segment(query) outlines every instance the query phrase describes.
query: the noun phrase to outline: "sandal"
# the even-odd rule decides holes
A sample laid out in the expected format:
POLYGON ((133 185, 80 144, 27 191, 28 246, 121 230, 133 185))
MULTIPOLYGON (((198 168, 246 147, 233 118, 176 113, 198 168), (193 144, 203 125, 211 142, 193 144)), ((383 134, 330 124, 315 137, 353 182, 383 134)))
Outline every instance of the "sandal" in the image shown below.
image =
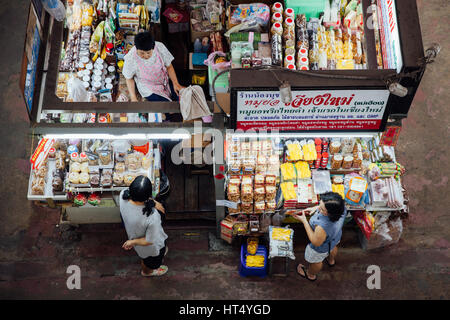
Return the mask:
POLYGON ((296 270, 298 274, 302 277, 307 279, 312 282, 317 280, 317 275, 315 279, 308 278, 310 277, 307 274, 307 272, 304 266, 303 265, 299 265, 302 269, 304 271, 304 275, 300 274, 298 271, 298 265, 296 269, 296 270))
POLYGON ((336 265, 336 261, 334 264, 330 264, 328 258, 323 259, 325 260, 326 264, 330 267, 334 267, 336 265))
POLYGON ((167 273, 168 271, 168 267, 163 265, 162 265, 157 269, 153 270, 152 273, 148 274, 146 274, 142 271, 141 270, 141 275, 145 277, 160 276, 161 276, 167 273))

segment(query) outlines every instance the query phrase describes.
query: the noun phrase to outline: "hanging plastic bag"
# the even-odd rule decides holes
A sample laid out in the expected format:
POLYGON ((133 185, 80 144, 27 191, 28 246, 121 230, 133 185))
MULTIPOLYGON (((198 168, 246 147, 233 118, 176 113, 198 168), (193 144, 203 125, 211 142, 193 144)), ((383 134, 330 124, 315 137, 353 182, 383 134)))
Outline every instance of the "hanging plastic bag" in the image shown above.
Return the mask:
POLYGON ((212 52, 204 62, 205 65, 210 66, 213 70, 220 71, 224 70, 230 67, 231 66, 231 62, 226 60, 226 54, 220 51, 214 51, 216 52, 212 52))
POLYGON ((355 221, 360 228, 365 237, 369 240, 371 236, 372 232, 374 228, 374 219, 370 213, 362 211, 356 211, 353 213, 353 217, 355 221))
POLYGON ((87 102, 89 101, 89 97, 88 93, 83 85, 83 83, 80 79, 73 77, 68 80, 67 85, 68 96, 67 97, 66 102, 87 102))
POLYGON ((58 21, 62 21, 65 17, 66 11, 63 3, 59 0, 42 0, 42 4, 46 11, 53 17, 58 21))

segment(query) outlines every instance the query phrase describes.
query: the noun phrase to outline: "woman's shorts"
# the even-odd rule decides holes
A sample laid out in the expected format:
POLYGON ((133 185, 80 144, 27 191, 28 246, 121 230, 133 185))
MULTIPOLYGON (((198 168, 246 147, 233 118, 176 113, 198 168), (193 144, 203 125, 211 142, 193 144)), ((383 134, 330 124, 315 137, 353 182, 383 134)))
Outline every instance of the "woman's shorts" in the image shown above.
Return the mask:
MULTIPOLYGON (((309 263, 319 263, 323 261, 329 254, 328 252, 322 253, 316 251, 310 247, 310 245, 309 243, 306 247, 305 252, 305 260, 309 263)), ((337 246, 340 242, 339 242, 335 245, 337 246)), ((334 248, 330 249, 333 250, 334 248)))
POLYGON ((166 248, 166 246, 164 246, 160 251, 158 256, 150 256, 142 260, 145 266, 150 269, 158 269, 162 264, 166 248))
POLYGON ((322 253, 320 253, 311 248, 309 244, 306 246, 305 253, 305 260, 309 263, 319 263, 321 262, 329 255, 328 252, 322 253))

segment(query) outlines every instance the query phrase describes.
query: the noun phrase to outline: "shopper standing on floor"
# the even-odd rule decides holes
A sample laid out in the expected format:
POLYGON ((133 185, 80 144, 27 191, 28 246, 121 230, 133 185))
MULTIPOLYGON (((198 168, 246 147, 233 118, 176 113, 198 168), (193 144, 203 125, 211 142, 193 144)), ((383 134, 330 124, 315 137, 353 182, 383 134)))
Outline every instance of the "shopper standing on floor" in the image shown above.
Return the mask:
POLYGON ((340 242, 342 235, 342 230, 346 214, 345 204, 343 198, 337 193, 330 192, 320 195, 320 201, 319 206, 303 210, 303 214, 294 216, 298 220, 302 222, 304 226, 310 241, 305 250, 305 259, 309 264, 308 268, 301 264, 297 265, 297 272, 300 276, 312 281, 317 280, 317 275, 320 271, 324 260, 331 267, 335 266, 335 261, 338 249, 336 245, 340 242), (305 214, 315 212, 308 222, 305 214))
POLYGON ((141 264, 142 269, 141 276, 159 276, 163 275, 168 271, 168 267, 162 264, 164 256, 167 254, 168 249, 165 242, 168 237, 162 228, 160 212, 165 213, 164 209, 161 204, 152 199, 152 185, 150 180, 144 176, 137 176, 128 189, 124 190, 120 193, 120 213, 129 239, 122 246, 126 251, 134 248, 140 258, 142 259, 141 264))

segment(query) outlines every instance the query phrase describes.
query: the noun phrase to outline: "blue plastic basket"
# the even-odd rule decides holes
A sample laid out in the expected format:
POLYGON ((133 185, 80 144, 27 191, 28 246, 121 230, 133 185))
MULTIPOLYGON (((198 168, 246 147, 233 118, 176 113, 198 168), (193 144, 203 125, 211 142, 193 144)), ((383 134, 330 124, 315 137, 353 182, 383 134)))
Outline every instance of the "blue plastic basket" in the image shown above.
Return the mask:
POLYGON ((263 278, 267 276, 267 267, 268 255, 266 247, 262 245, 258 245, 257 251, 256 251, 255 255, 263 255, 264 257, 264 266, 262 267, 247 267, 246 265, 247 247, 246 243, 241 246, 241 255, 239 271, 240 276, 245 277, 252 276, 256 276, 261 277, 263 278))

